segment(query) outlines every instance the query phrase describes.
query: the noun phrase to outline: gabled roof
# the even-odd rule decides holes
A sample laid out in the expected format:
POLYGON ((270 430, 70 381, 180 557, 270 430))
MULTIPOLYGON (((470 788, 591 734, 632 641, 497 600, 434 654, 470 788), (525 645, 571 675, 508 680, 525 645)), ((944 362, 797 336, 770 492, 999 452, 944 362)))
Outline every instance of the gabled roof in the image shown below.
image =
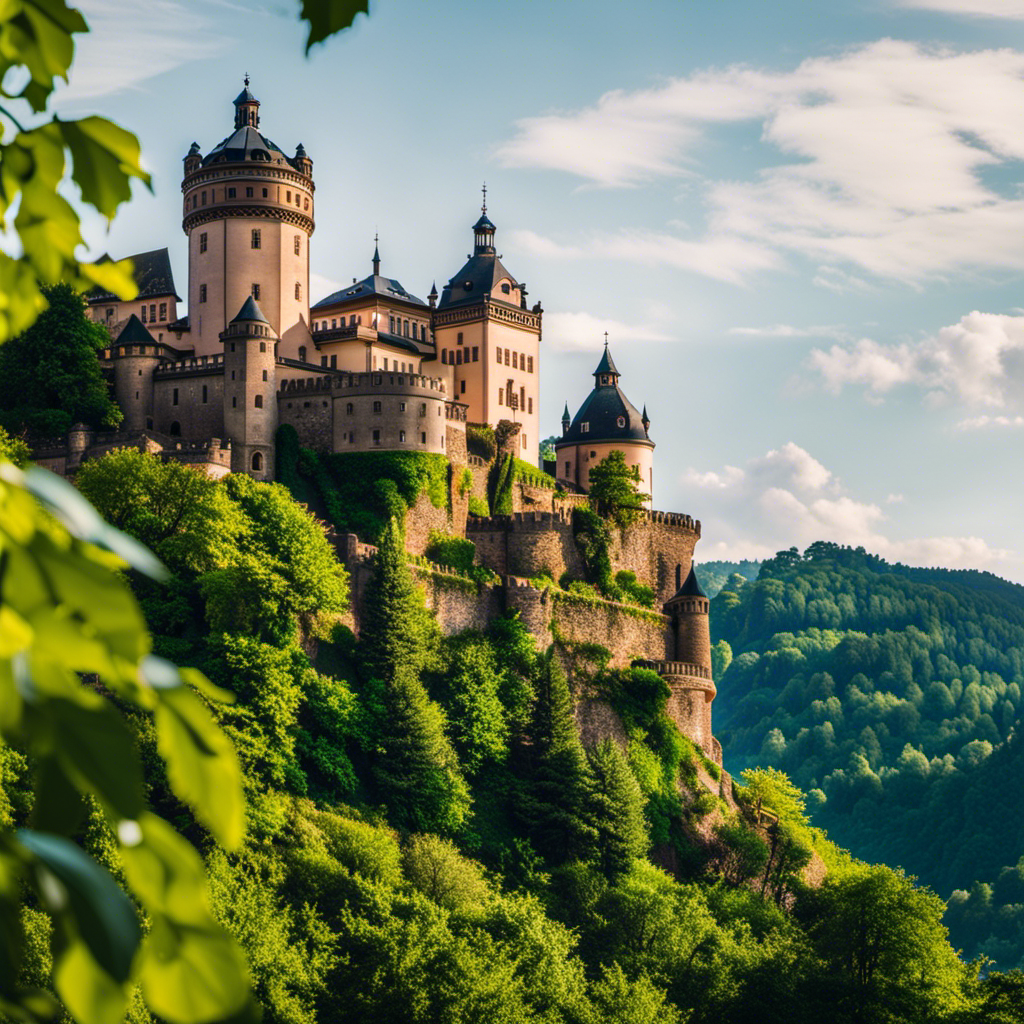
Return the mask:
POLYGON ((230 323, 255 321, 269 324, 253 297, 250 295, 246 299, 238 314, 237 314, 230 323))
POLYGON ((500 292, 497 296, 491 294, 501 280, 509 280, 513 287, 518 287, 518 283, 502 264, 497 255, 492 253, 485 253, 472 256, 457 274, 445 285, 437 309, 479 302, 489 295, 501 302, 500 292))
MULTIPOLYGON (((181 302, 181 297, 176 294, 168 249, 166 247, 129 256, 133 263, 133 277, 139 290, 138 299, 172 297, 181 302)), ((118 296, 106 291, 97 289, 89 293, 88 302, 95 303, 121 301, 118 296)), ((105 253, 97 262, 102 263, 110 262, 112 258, 105 253)))
POLYGON ((395 299, 426 307, 428 306, 423 300, 407 292, 397 280, 373 274, 367 278, 332 293, 310 308, 314 310, 376 295, 389 299, 395 299))
POLYGON ((115 340, 115 345, 130 344, 156 344, 156 340, 148 330, 141 322, 137 315, 133 313, 129 318, 115 340))

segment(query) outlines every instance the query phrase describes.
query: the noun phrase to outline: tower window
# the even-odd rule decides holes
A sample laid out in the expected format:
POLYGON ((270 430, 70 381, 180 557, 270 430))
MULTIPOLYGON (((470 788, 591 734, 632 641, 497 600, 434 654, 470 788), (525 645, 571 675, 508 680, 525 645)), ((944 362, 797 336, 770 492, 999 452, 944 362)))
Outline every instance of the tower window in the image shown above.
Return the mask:
POLYGON ((205 404, 208 402, 208 386, 203 384, 202 389, 202 403, 205 404))
POLYGON ((294 235, 294 255, 300 255, 301 251, 301 235, 294 235))
POLYGON ((534 358, 530 355, 527 360, 527 372, 532 373, 534 372, 534 358))
POLYGON ((571 465, 569 461, 565 461, 565 471, 566 477, 568 477, 570 473, 570 467, 571 465))
POLYGON ((141 323, 147 323, 147 308, 144 303, 141 308, 141 323))
POLYGON ((253 187, 246 187, 246 198, 254 198, 254 191, 253 187))
POLYGON ((260 298, 260 283, 253 283, 251 286, 251 292, 253 299, 258 301, 260 298))
POLYGON ((347 415, 352 415, 354 411, 354 407, 353 403, 349 402, 346 406, 346 411, 347 415))
POLYGON ((235 342, 231 342, 230 345, 230 350, 231 352, 235 352, 235 342))
POLYGON ((262 380, 265 382, 269 381, 268 380, 268 372, 265 368, 262 372, 262 380))
POLYGON ((500 406, 504 405, 504 389, 499 387, 498 392, 498 397, 497 404, 500 406))
POLYGON ((504 363, 507 367, 510 363, 510 350, 505 349, 504 354, 504 363))
POLYGON ((374 444, 380 444, 380 430, 375 428, 372 432, 372 439, 374 444))
POLYGON ((531 396, 528 400, 528 414, 533 415, 533 399, 531 396))
POLYGON ((381 401, 373 401, 373 412, 377 414, 381 413, 382 409, 382 405, 381 401))
POLYGON ((421 432, 420 436, 421 440, 421 444, 426 444, 427 442, 427 437, 426 432, 421 432))
POLYGON ((426 416, 427 412, 427 406, 425 402, 422 402, 420 409, 420 416, 426 416))
POLYGON ((309 200, 307 196, 304 201, 304 210, 308 212, 309 206, 309 200))
POLYGON ((525 449, 527 448, 527 436, 524 432, 524 434, 522 434, 522 448, 525 449))
POLYGON ((208 243, 208 236, 207 232, 201 232, 199 239, 199 252, 203 253, 207 251, 208 243))
POLYGON ((167 317, 167 303, 160 303, 160 321, 166 321, 167 317))
POLYGON ((479 360, 479 347, 475 345, 472 349, 472 361, 475 362, 479 360))
POLYGON ((399 442, 403 444, 406 440, 406 430, 399 430, 399 442))
POLYGON ((204 189, 201 194, 201 205, 207 205, 207 193, 204 189))
POLYGON ((177 406, 179 403, 179 389, 174 387, 172 394, 172 405, 177 406))
POLYGON ((265 354, 266 350, 266 343, 264 342, 260 342, 260 352, 265 354))
POLYGON ((180 422, 174 421, 171 425, 169 430, 170 436, 180 436, 181 432, 180 422))
POLYGON ((256 395, 254 400, 254 404, 255 408, 263 408, 263 395, 256 395))
POLYGON ((287 190, 286 193, 286 200, 289 204, 291 202, 292 196, 291 190, 287 190))
POLYGON ((460 394, 465 394, 466 390, 466 381, 463 379, 460 383, 460 394))
POLYGON ((502 283, 501 288, 503 294, 510 294, 510 285, 506 283, 502 283))
POLYGON ((589 433, 589 421, 580 423, 580 433, 589 433))
POLYGON ((261 229, 252 229, 251 236, 251 249, 261 249, 261 229))
POLYGON ((236 187, 229 187, 227 190, 227 198, 232 199, 236 198, 236 187))
POLYGON ((150 318, 150 322, 156 322, 156 304, 150 304, 149 309, 150 318))
POLYGON ((356 436, 354 431, 349 431, 348 437, 349 443, 355 443, 356 436))
POLYGON ((294 288, 294 296, 296 300, 301 300, 301 284, 296 281, 294 288))
POLYGON ((251 464, 253 471, 261 471, 263 468, 263 455, 259 452, 255 452, 252 457, 251 464))
POLYGON ((264 198, 268 198, 268 189, 264 187, 262 190, 262 197, 264 198))
POLYGON ((463 361, 463 350, 459 349, 455 352, 456 358, 456 364, 461 365, 463 361))
POLYGON ((297 191, 295 197, 295 202, 297 207, 301 206, 301 197, 300 195, 297 191))
POLYGON ((306 356, 307 350, 305 346, 299 346, 299 359, 302 363, 306 361, 306 356))
POLYGON ((237 397, 232 397, 232 406, 233 408, 237 408, 237 397))
MULTIPOLYGON (((405 412, 407 407, 407 406, 406 402, 402 401, 404 402, 400 402, 400 406, 399 411, 401 412, 405 412)), ((398 382, 401 383, 401 381, 398 382)))

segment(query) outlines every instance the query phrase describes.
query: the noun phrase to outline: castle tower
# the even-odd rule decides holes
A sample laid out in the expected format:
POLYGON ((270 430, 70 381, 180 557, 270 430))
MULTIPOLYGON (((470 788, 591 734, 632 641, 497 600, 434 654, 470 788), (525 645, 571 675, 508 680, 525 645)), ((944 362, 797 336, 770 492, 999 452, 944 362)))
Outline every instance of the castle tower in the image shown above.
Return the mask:
POLYGON ((274 441, 278 423, 276 389, 276 361, 275 350, 278 340, 273 329, 250 295, 221 336, 224 356, 224 433, 232 443, 231 472, 245 472, 260 480, 274 480, 274 441))
MULTIPOLYGON (((704 749, 708 756, 720 763, 720 749, 712 737, 711 705, 717 691, 712 679, 709 621, 709 603, 691 566, 689 573, 677 592, 664 606, 665 613, 671 617, 674 646, 674 661, 656 662, 652 665, 669 685, 671 692, 667 710, 682 732, 704 749)), ((682 574, 677 567, 677 577, 682 574)))
POLYGON ((468 422, 495 425, 504 418, 521 424, 518 456, 536 466, 539 454, 541 304, 527 308, 525 287, 504 268, 495 246, 496 228, 487 215, 485 190, 481 216, 473 226, 474 251, 456 275, 444 287, 432 319, 437 356, 452 383, 452 398, 468 405, 468 422))
POLYGON ((196 143, 185 158, 183 228, 189 239, 189 327, 197 356, 220 351, 220 337, 233 314, 249 296, 257 300, 275 334, 281 339, 281 355, 298 359, 300 347, 309 346, 309 240, 314 228, 312 164, 301 143, 291 158, 259 132, 259 102, 250 90, 247 77, 245 87, 235 100, 234 131, 203 157, 196 143))
POLYGON ((556 479, 574 489, 586 493, 589 488, 590 470, 615 450, 623 452, 628 465, 637 467, 640 478, 640 489, 647 494, 653 494, 653 450, 655 446, 648 433, 650 423, 645 406, 642 413, 638 412, 619 387, 620 374, 611 356, 606 334, 604 352, 594 373, 594 388, 570 422, 567 404, 562 419, 563 437, 555 444, 556 458, 556 479))
POLYGON ((154 372, 161 363, 160 346, 149 331, 133 312, 110 348, 113 357, 114 388, 115 398, 124 415, 122 429, 133 431, 145 429, 153 415, 153 384, 154 372))

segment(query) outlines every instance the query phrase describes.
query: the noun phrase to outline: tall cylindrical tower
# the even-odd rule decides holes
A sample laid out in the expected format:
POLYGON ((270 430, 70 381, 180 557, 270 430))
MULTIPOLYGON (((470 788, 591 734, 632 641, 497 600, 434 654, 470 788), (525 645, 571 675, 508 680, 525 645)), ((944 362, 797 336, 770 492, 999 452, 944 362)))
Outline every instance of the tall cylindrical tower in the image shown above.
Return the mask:
POLYGON ((314 226, 312 163, 301 144, 291 158, 259 132, 259 102, 251 92, 247 77, 244 89, 235 100, 234 131, 204 157, 195 142, 184 160, 183 199, 183 228, 189 239, 189 330, 198 355, 220 351, 220 335, 248 296, 255 298, 281 343, 281 355, 297 359, 299 347, 309 344, 309 242, 314 226))
POLYGON ((114 375, 114 392, 116 400, 124 415, 122 428, 129 431, 137 431, 146 428, 153 414, 153 374, 160 364, 160 346, 134 313, 111 346, 114 375))
POLYGON ((250 295, 221 336, 224 355, 224 414, 225 436, 232 441, 231 472, 245 472, 259 480, 274 480, 274 443, 278 420, 275 367, 275 350, 277 339, 271 326, 250 295))

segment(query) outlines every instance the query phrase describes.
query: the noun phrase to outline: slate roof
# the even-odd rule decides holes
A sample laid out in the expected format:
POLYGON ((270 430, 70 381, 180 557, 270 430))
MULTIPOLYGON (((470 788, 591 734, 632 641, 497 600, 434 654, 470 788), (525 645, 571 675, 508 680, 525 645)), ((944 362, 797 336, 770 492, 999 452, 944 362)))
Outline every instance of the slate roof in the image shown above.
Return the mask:
POLYGON ((371 295, 378 295, 388 299, 395 299, 426 307, 428 306, 423 300, 407 292, 398 280, 372 274, 367 278, 332 293, 312 306, 312 310, 336 305, 357 299, 364 299, 371 295))
POLYGON ((671 600, 688 597, 699 597, 706 598, 707 596, 702 589, 696 575, 695 570, 691 564, 690 571, 686 579, 680 588, 671 600))
MULTIPOLYGON (((176 294, 168 249, 166 247, 130 256, 134 267, 133 276, 139 291, 138 299, 172 296, 179 302, 182 298, 176 294)), ((96 289, 89 293, 88 302, 95 303, 121 301, 118 296, 106 291, 96 289)), ((110 262, 112 258, 105 253, 97 262, 102 263, 110 262)))
POLYGON ((233 319, 230 323, 255 321, 269 324, 253 297, 250 295, 246 299, 237 315, 233 319))
MULTIPOLYGON (((643 416, 626 397, 617 383, 603 384, 597 382, 573 419, 568 430, 555 445, 556 449, 564 445, 592 442, 622 441, 641 442, 653 448, 655 444, 649 438, 643 423, 643 416), (582 423, 589 424, 586 433, 582 429, 582 423)), ((598 367, 594 372, 596 380, 602 373, 617 381, 618 374, 607 348, 598 367)))
POLYGON ((115 345, 130 344, 155 344, 156 340, 146 327, 141 322, 137 315, 133 313, 127 321, 115 341, 115 345))
MULTIPOLYGON (((502 264, 497 255, 492 253, 473 255, 462 268, 444 287, 437 308, 441 309, 478 302, 491 293, 501 280, 510 280, 513 287, 517 287, 518 283, 502 264)), ((505 301, 498 295, 490 294, 491 300, 505 301)))
POLYGON ((285 163, 299 171, 298 161, 293 161, 275 144, 249 124, 236 129, 209 152, 202 160, 202 167, 215 163, 250 161, 273 163, 285 163))

